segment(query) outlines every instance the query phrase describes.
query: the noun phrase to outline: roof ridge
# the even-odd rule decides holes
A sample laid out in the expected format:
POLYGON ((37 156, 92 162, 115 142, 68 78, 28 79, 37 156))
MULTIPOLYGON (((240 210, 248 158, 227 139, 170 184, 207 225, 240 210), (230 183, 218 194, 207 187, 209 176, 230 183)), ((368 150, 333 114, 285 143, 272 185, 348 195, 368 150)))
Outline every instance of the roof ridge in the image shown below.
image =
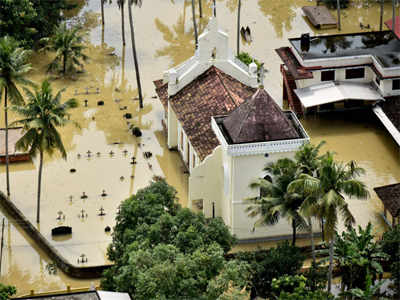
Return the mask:
MULTIPOLYGON (((228 94, 229 97, 235 107, 237 107, 239 106, 237 102, 235 101, 233 96, 232 96, 230 91, 225 84, 222 77, 219 72, 220 71, 217 67, 213 66, 217 75, 217 76, 219 79, 223 87, 228 94)), ((240 98, 242 97, 237 96, 240 98)))
MULTIPOLYGON (((258 93, 260 89, 257 89, 257 90, 248 101, 243 102, 242 105, 246 105, 250 105, 250 101, 256 98, 256 96, 258 93)), ((245 120, 247 120, 249 115, 253 112, 253 108, 254 107, 250 106, 250 109, 248 109, 247 113, 244 119, 245 120)), ((239 129, 239 131, 238 135, 240 135, 240 134, 245 123, 246 122, 241 122, 239 129)), ((241 105, 240 105, 236 108, 239 108, 241 105)))

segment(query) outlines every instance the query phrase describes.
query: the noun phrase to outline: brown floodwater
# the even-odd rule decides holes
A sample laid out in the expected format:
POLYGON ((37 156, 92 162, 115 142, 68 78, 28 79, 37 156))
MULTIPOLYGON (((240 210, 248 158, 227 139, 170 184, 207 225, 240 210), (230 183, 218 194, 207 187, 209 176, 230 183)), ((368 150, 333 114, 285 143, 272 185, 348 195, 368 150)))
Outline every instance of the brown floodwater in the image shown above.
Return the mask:
MULTIPOLYGON (((106 226, 113 226, 115 214, 121 201, 147 184, 153 176, 162 176, 177 189, 180 201, 184 207, 187 203, 187 178, 178 154, 167 149, 161 126, 162 107, 157 99, 152 98, 155 93, 152 81, 161 78, 164 70, 182 62, 194 54, 193 29, 191 14, 191 1, 177 0, 160 0, 144 1, 143 6, 133 8, 138 56, 145 100, 143 109, 139 110, 127 11, 125 23, 127 45, 122 47, 120 13, 115 3, 105 6, 105 27, 102 31, 99 1, 79 1, 80 7, 70 14, 83 21, 87 34, 87 55, 91 58, 85 65, 86 72, 73 79, 58 79, 53 81, 54 90, 65 88, 64 99, 75 97, 81 106, 73 111, 73 119, 80 124, 80 128, 70 125, 60 130, 69 158, 65 161, 57 155, 45 158, 42 193, 40 230, 64 256, 74 264, 81 253, 87 255, 88 261, 85 265, 107 264, 106 249, 112 238, 103 231, 106 226), (73 226, 72 237, 64 239, 51 239, 50 229, 60 224, 73 226), (144 135, 139 138, 133 137, 129 130, 130 124, 140 127, 144 135), (123 116, 127 111, 134 117, 127 121, 123 116), (152 157, 146 160, 143 155, 147 151, 152 152, 152 157), (97 216, 101 207, 105 210, 106 216, 97 216), (132 155, 136 157, 137 164, 130 165, 132 155), (57 221, 58 212, 66 219, 57 221), (83 192, 88 195, 88 199, 80 199, 83 192), (104 188, 107 197, 99 196, 104 188), (104 106, 98 106, 97 101, 104 101, 104 106), (74 174, 69 169, 77 169, 74 174), (78 217, 83 212, 84 218, 78 217)), ((324 139, 328 144, 323 149, 337 152, 337 159, 345 161, 355 159, 367 172, 363 178, 372 194, 368 201, 348 200, 359 225, 364 225, 370 220, 380 233, 384 227, 379 216, 382 208, 372 187, 400 181, 400 157, 398 148, 387 133, 370 114, 362 113, 309 116, 302 121, 314 144, 324 139)), ((242 0, 241 24, 252 29, 253 41, 250 45, 241 40, 241 49, 264 63, 267 70, 265 88, 282 105, 282 83, 279 67, 281 61, 273 49, 288 45, 287 39, 308 31, 314 34, 334 34, 336 30, 317 31, 312 29, 301 14, 301 6, 316 4, 307 0, 242 0)), ((20 296, 32 290, 45 291, 65 289, 67 285, 76 288, 99 283, 95 280, 75 280, 58 271, 56 275, 50 275, 47 266, 51 261, 20 228, 6 217, 5 244, 0 281, 16 285, 20 296)), ((37 160, 31 162, 12 164, 11 169, 11 198, 30 220, 34 223, 36 210, 37 160)), ((374 30, 379 28, 379 7, 375 4, 363 8, 361 1, 353 1, 352 6, 342 12, 342 32, 355 32, 360 30, 359 23, 370 24, 374 30)), ((236 14, 237 0, 218 0, 217 15, 220 26, 229 34, 232 49, 236 48, 236 14)), ((39 53, 32 57, 33 70, 28 78, 40 83, 45 77, 46 64, 51 60, 51 54, 39 53)), ((211 14, 211 1, 203 1, 203 18, 198 26, 203 31, 211 14)), ((5 166, 0 166, 0 189, 5 190, 5 166)), ((385 8, 385 19, 392 17, 389 3, 385 8)), ((235 249, 250 249, 261 245, 243 245, 235 249)), ((1 113, 0 122, 5 122, 1 113)))

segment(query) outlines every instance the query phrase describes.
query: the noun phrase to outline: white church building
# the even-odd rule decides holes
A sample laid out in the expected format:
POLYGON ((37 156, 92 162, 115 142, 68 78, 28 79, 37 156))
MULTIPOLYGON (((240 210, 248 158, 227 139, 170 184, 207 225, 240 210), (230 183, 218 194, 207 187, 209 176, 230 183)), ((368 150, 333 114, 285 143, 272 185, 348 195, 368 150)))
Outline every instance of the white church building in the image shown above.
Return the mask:
POLYGON ((285 157, 293 157, 295 152, 305 143, 309 143, 309 137, 293 112, 282 110, 263 88, 263 78, 259 78, 256 65, 252 62, 248 67, 236 58, 229 47, 228 35, 218 28, 217 19, 213 17, 204 33, 199 36, 198 46, 194 56, 183 63, 164 72, 163 79, 155 81, 156 90, 165 112, 162 122, 167 135, 168 148, 178 150, 189 172, 189 207, 195 210, 200 210, 208 217, 220 216, 241 242, 282 239, 291 236, 291 227, 285 219, 274 226, 262 227, 253 227, 256 219, 248 217, 246 210, 248 204, 246 198, 259 196, 260 191, 249 188, 250 183, 258 178, 268 175, 262 170, 266 164, 285 157))

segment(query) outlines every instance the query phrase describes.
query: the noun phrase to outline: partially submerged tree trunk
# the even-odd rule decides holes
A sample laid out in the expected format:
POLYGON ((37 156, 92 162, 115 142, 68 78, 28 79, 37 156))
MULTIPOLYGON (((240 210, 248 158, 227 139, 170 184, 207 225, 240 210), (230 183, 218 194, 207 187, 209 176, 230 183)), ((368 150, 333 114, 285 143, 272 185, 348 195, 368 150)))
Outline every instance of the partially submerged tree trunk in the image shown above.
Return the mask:
POLYGON ((140 76, 137 58, 135 42, 134 31, 133 20, 132 13, 131 8, 132 10, 132 0, 129 0, 128 7, 129 19, 131 35, 132 48, 134 61, 136 75, 137 87, 138 87, 139 101, 140 108, 143 108, 143 100, 141 84, 140 76))
POLYGON ((308 222, 310 230, 310 237, 312 252, 312 258, 314 263, 316 262, 315 249, 314 237, 313 234, 312 219, 310 216, 308 219, 308 222))
POLYGON ((383 27, 382 29, 383 25, 383 16, 384 4, 384 0, 381 0, 380 3, 380 31, 382 31, 383 27))
POLYGON ((331 240, 330 238, 329 251, 329 261, 328 278, 328 292, 331 292, 332 281, 333 265, 333 261, 334 243, 334 236, 332 236, 331 240))
POLYGON ((195 49, 197 49, 198 45, 198 36, 196 20, 195 15, 195 9, 194 0, 192 0, 192 13, 194 29, 195 41, 195 49))
POLYGON ((40 223, 40 205, 41 187, 42 172, 43 164, 43 152, 44 151, 40 150, 39 163, 38 183, 37 202, 37 215, 36 222, 39 223, 40 223))
POLYGON ((7 100, 8 94, 7 87, 4 88, 5 92, 5 99, 4 103, 5 113, 5 150, 6 170, 6 182, 7 192, 7 196, 10 197, 10 191, 9 172, 9 162, 8 143, 8 113, 7 100))
POLYGON ((237 25, 237 57, 240 53, 240 16, 241 4, 241 0, 239 0, 238 3, 238 8, 237 25))
POLYGON ((199 14, 200 18, 204 17, 202 15, 202 0, 199 0, 199 14))
POLYGON ((337 0, 337 9, 338 25, 338 29, 339 31, 341 30, 341 26, 340 11, 340 0, 337 0))
POLYGON ((102 26, 104 26, 104 1, 106 0, 100 0, 101 2, 101 12, 102 22, 102 26))
POLYGON ((125 39, 125 33, 124 16, 124 1, 122 1, 120 2, 121 18, 122 34, 122 38, 123 46, 127 45, 126 44, 125 39))
POLYGON ((295 246, 296 244, 296 224, 295 220, 292 220, 292 228, 293 232, 292 237, 292 246, 295 246))

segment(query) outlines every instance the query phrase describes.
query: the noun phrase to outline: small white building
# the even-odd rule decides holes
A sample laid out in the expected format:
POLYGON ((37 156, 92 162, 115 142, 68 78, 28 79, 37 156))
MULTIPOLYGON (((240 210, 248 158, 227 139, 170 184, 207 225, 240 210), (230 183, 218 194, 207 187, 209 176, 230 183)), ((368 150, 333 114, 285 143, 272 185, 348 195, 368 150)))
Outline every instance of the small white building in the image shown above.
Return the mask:
POLYGON ((283 98, 288 100, 290 107, 298 113, 303 113, 336 109, 351 109, 363 107, 372 107, 375 113, 400 146, 400 39, 391 31, 382 31, 380 32, 366 32, 347 34, 316 36, 303 35, 299 38, 288 39, 292 47, 283 47, 275 50, 282 60, 281 71, 283 78, 283 98))
POLYGON ((262 171, 266 163, 285 157, 293 157, 295 152, 310 139, 294 114, 290 112, 283 112, 263 88, 263 80, 259 78, 256 65, 253 63, 248 67, 235 58, 228 46, 228 36, 218 28, 217 19, 212 17, 207 29, 199 38, 199 44, 194 56, 183 63, 165 72, 162 80, 155 81, 156 89, 165 111, 163 122, 167 135, 169 148, 178 150, 189 171, 189 208, 200 210, 208 217, 221 216, 232 232, 242 241, 250 241, 288 238, 291 234, 291 228, 285 219, 275 226, 254 228, 255 219, 250 218, 245 211, 248 205, 245 199, 258 196, 260 192, 249 188, 249 184, 258 178, 267 176, 262 171))

